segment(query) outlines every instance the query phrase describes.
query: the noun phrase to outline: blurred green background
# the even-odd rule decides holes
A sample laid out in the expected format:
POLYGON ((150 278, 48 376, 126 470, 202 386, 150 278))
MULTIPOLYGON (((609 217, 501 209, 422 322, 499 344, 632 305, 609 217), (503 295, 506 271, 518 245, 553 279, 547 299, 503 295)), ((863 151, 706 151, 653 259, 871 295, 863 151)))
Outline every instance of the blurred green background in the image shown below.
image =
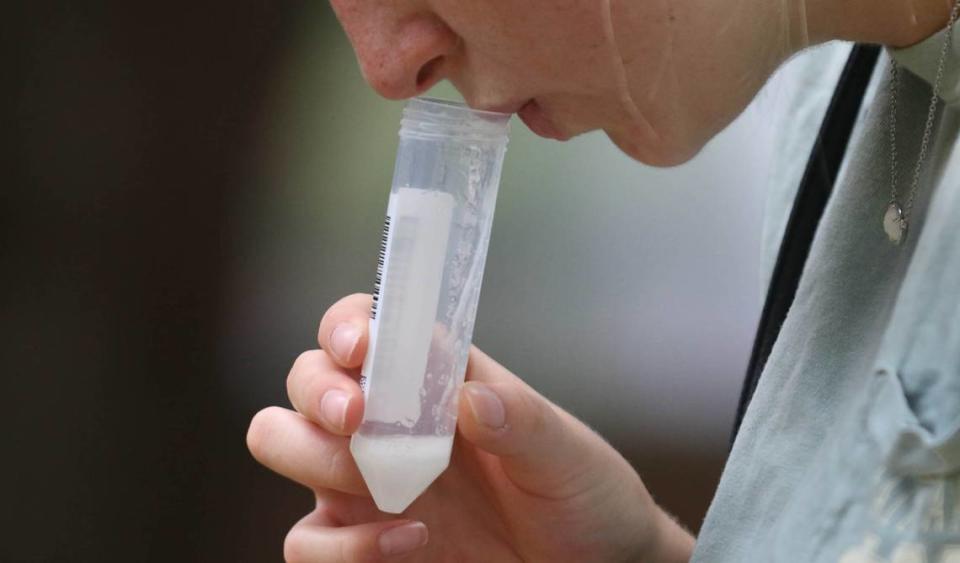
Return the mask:
MULTIPOLYGON (((346 39, 325 3, 203 3, 185 6, 22 4, 3 22, 14 60, 12 175, 0 193, 0 351, 4 360, 5 495, 3 561, 279 561, 284 531, 312 507, 309 493, 259 467, 244 450, 244 432, 252 414, 268 404, 285 404, 284 377, 297 353, 315 346, 315 330, 323 311, 342 295, 371 289, 402 104, 381 100, 364 84, 346 39)), ((690 163, 668 171, 648 168, 622 156, 602 134, 590 134, 563 144, 536 138, 515 120, 502 181, 474 342, 546 395, 593 426, 634 464, 657 499, 691 528, 697 530, 719 475, 761 299, 760 229, 771 130, 762 110, 753 107, 690 163)), ((439 85, 431 94, 456 98, 449 86, 439 85)))

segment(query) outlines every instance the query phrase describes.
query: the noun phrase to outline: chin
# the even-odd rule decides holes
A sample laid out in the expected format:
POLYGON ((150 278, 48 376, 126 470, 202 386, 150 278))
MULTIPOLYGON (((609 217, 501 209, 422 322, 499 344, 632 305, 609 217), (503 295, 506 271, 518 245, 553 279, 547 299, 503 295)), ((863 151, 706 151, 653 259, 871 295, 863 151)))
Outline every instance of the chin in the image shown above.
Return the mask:
POLYGON ((703 147, 705 143, 693 143, 685 140, 668 138, 652 142, 648 139, 639 139, 637 135, 632 135, 619 131, 604 130, 606 134, 617 147, 628 156, 646 165, 657 167, 672 167, 686 163, 698 154, 703 147))

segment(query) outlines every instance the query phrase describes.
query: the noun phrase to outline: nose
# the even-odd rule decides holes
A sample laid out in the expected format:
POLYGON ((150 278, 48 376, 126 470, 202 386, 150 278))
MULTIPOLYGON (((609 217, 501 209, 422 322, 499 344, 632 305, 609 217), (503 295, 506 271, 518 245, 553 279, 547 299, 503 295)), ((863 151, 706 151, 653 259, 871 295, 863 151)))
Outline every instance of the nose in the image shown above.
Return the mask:
POLYGON ((393 7, 401 3, 387 2, 353 2, 349 0, 333 0, 334 8, 353 46, 366 81, 381 95, 389 99, 403 99, 418 95, 429 88, 443 77, 443 73, 458 45, 458 36, 435 14, 422 12, 407 15, 396 13, 393 7), (368 10, 357 5, 370 5, 368 10))

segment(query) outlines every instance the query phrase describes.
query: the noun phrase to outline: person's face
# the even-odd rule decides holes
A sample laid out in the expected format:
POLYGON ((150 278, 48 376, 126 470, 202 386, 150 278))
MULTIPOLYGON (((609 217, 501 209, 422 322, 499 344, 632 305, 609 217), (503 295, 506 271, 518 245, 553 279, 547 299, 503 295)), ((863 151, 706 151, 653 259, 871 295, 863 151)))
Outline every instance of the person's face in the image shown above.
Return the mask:
POLYGON ((754 57, 737 55, 736 50, 750 49, 758 34, 741 32, 717 0, 656 1, 631 0, 332 0, 332 5, 355 50, 365 79, 379 94, 394 100, 419 95, 441 79, 449 79, 472 108, 518 113, 529 128, 541 136, 564 140, 588 130, 603 129, 623 151, 642 162, 659 165, 677 164, 690 158, 747 104, 780 57, 759 64, 754 57), (703 34, 714 36, 721 22, 727 21, 722 44, 711 44, 703 34), (745 66, 742 59, 755 61, 745 66))

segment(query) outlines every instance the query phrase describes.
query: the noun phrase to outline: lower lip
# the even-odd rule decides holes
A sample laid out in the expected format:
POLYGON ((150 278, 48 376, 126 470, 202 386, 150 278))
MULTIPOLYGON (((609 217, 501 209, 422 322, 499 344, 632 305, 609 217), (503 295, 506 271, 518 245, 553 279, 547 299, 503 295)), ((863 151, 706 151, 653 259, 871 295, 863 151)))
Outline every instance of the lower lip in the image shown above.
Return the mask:
POLYGON ((539 136, 545 138, 563 141, 569 138, 561 132, 545 114, 545 113, 535 100, 530 100, 521 109, 516 112, 518 116, 530 130, 539 136))

